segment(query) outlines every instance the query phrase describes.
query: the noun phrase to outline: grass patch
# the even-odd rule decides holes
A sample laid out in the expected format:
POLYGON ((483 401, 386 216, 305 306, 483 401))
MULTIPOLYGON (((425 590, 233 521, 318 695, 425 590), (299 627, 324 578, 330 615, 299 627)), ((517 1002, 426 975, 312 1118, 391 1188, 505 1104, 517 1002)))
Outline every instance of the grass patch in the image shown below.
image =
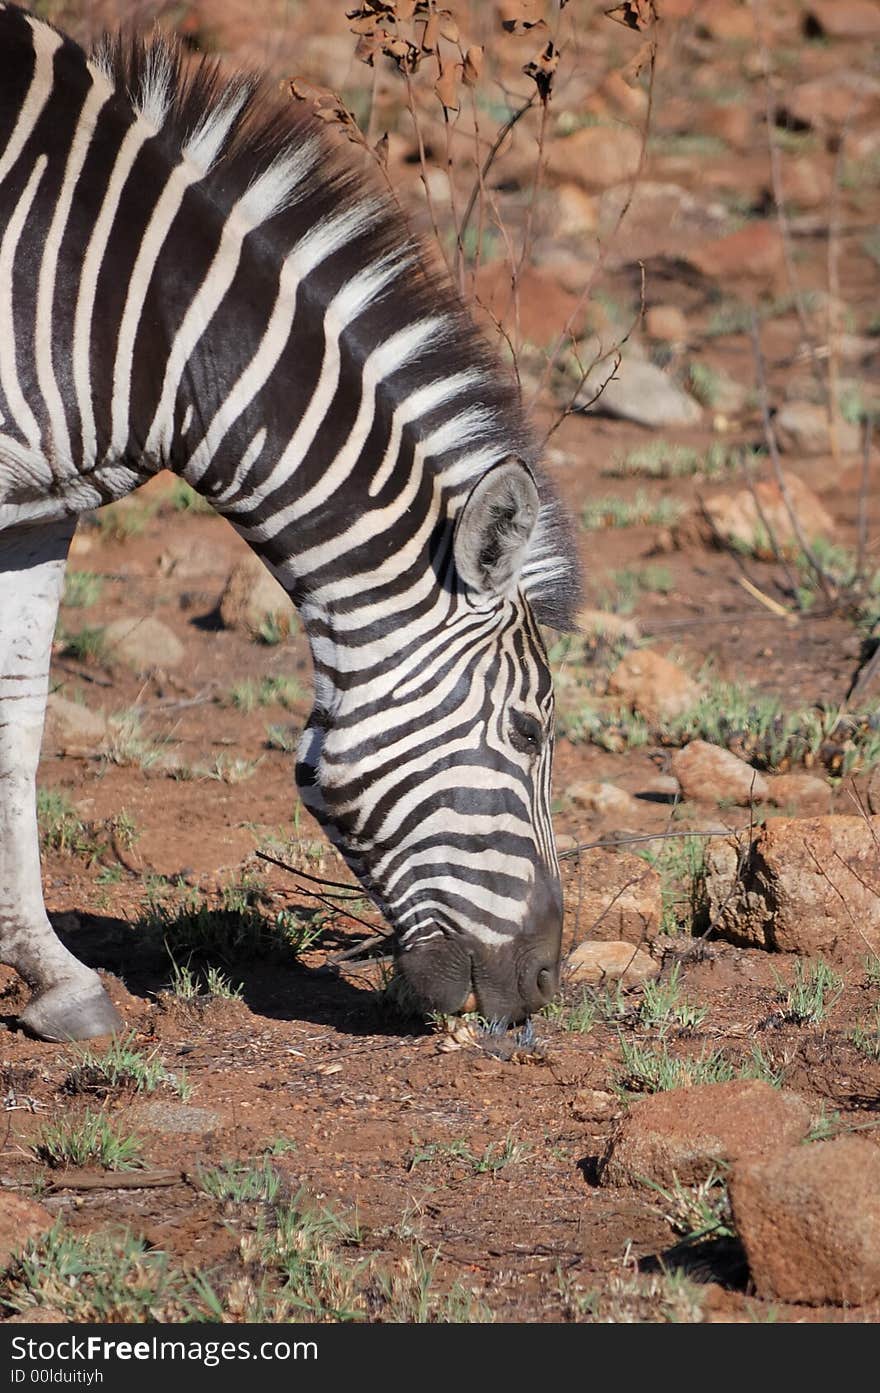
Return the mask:
POLYGON ((159 507, 160 512, 168 511, 183 512, 198 514, 208 514, 214 511, 210 502, 190 486, 186 480, 180 477, 176 477, 170 489, 163 495, 159 507))
POLYGON ((858 1021, 849 1038, 858 1051, 867 1058, 875 1062, 880 1061, 880 1003, 876 1003, 872 1017, 858 1021))
POLYGON ((90 824, 81 819, 67 795, 57 790, 38 789, 36 799, 37 816, 40 844, 43 849, 65 852, 92 860, 97 854, 99 847, 90 824))
POLYGON ((163 758, 164 750, 144 736, 139 712, 133 710, 118 712, 108 720, 108 735, 105 744, 104 756, 109 762, 122 767, 135 767, 145 771, 156 765, 163 758))
POLYGON ((276 704, 290 710, 306 699, 306 692, 297 679, 291 676, 266 677, 256 680, 248 679, 233 685, 229 692, 229 702, 239 711, 248 714, 258 707, 263 707, 276 704))
POLYGON ((650 564, 639 568, 624 568, 614 571, 611 578, 613 589, 599 593, 598 602, 600 609, 620 614, 630 614, 641 596, 652 594, 669 595, 675 586, 669 567, 657 564, 650 564))
MULTIPOLYGON (((180 959, 215 960, 224 964, 282 953, 298 954, 318 940, 326 923, 321 915, 304 918, 298 912, 286 910, 270 913, 267 908, 265 886, 253 878, 224 886, 218 903, 213 905, 196 894, 189 894, 179 902, 152 901, 137 926, 161 938, 174 965, 180 959)), ((225 994, 215 990, 214 995, 225 994)))
POLYGON ((697 1006, 683 999, 680 978, 680 963, 675 963, 666 981, 646 981, 643 990, 643 997, 639 1013, 639 1022, 646 1027, 656 1027, 662 1030, 672 1026, 685 1030, 692 1030, 702 1024, 708 1014, 708 1008, 697 1006))
POLYGON ((490 1143, 480 1155, 474 1153, 462 1138, 449 1143, 431 1143, 416 1150, 406 1165, 409 1174, 420 1165, 433 1163, 438 1160, 459 1160, 464 1162, 474 1175, 490 1174, 494 1176, 510 1165, 520 1164, 531 1156, 531 1148, 528 1144, 515 1140, 509 1132, 503 1141, 490 1143))
POLYGON ((75 608, 86 608, 98 602, 103 590, 104 576, 86 571, 66 570, 62 602, 64 606, 75 608))
POLYGON ((669 838, 659 843, 659 850, 652 847, 635 848, 635 852, 650 864, 660 875, 662 912, 661 927, 663 933, 671 935, 692 934, 703 906, 706 869, 706 838, 694 837, 669 838))
POLYGON ((665 1039, 654 1045, 628 1040, 619 1034, 623 1064, 614 1081, 614 1087, 621 1096, 631 1093, 654 1093, 704 1084, 726 1082, 736 1079, 762 1079, 778 1087, 781 1081, 781 1071, 774 1067, 758 1047, 754 1047, 749 1058, 737 1067, 720 1049, 712 1050, 704 1048, 698 1056, 673 1056, 665 1039))
POLYGON ((128 1170, 137 1168, 141 1163, 141 1143, 135 1136, 122 1132, 104 1113, 87 1110, 80 1119, 65 1119, 45 1127, 35 1148, 36 1157, 54 1168, 97 1166, 107 1170, 128 1170))
POLYGON ((0 1302, 7 1310, 24 1313, 43 1307, 58 1311, 66 1321, 80 1323, 135 1323, 182 1320, 193 1317, 187 1298, 188 1282, 170 1269, 166 1253, 150 1248, 145 1241, 124 1230, 75 1235, 58 1223, 46 1237, 27 1243, 0 1285, 0 1302))
POLYGON ((98 664, 106 662, 108 658, 108 652, 105 629, 100 626, 85 626, 76 633, 65 633, 61 639, 63 655, 84 663, 93 663, 98 664))
POLYGON ((254 1166, 227 1160, 215 1167, 200 1167, 197 1173, 198 1184, 204 1193, 222 1202, 244 1203, 273 1201, 279 1193, 281 1178, 267 1157, 254 1166))
POLYGON ((841 996, 843 989, 843 982, 840 976, 821 959, 814 963, 806 964, 799 958, 795 963, 793 984, 789 987, 776 975, 776 981, 780 999, 784 1004, 784 1013, 787 1020, 796 1024, 817 1024, 822 1022, 841 996))
POLYGON ((585 530, 591 531, 641 526, 671 526, 679 521, 685 510, 685 505, 678 500, 667 498, 652 500, 640 489, 633 499, 628 500, 613 496, 596 499, 582 510, 581 523, 585 530))
POLYGON ((126 1091, 152 1093, 166 1087, 185 1100, 190 1096, 191 1090, 183 1072, 174 1075, 159 1059, 157 1049, 145 1054, 134 1046, 135 1032, 122 1039, 115 1039, 103 1054, 99 1055, 85 1047, 80 1053, 64 1084, 65 1091, 73 1094, 86 1093, 104 1095, 117 1091, 126 1091))
POLYGON ((646 1178, 644 1182, 661 1197, 663 1204, 663 1217, 686 1246, 694 1246, 709 1240, 736 1237, 725 1178, 712 1170, 705 1180, 694 1186, 683 1186, 676 1177, 672 1188, 665 1188, 646 1178))
POLYGON ((189 964, 179 964, 172 959, 171 992, 180 999, 189 1002, 212 999, 241 1000, 243 993, 243 983, 236 984, 218 968, 210 963, 203 969, 193 970, 189 964))
POLYGON ((295 728, 278 724, 272 724, 267 727, 266 740, 267 747, 287 753, 294 753, 297 749, 299 741, 299 734, 295 728))
POLYGON ((155 511, 155 507, 140 501, 122 501, 102 507, 94 516, 102 540, 106 542, 123 542, 143 534, 155 511))

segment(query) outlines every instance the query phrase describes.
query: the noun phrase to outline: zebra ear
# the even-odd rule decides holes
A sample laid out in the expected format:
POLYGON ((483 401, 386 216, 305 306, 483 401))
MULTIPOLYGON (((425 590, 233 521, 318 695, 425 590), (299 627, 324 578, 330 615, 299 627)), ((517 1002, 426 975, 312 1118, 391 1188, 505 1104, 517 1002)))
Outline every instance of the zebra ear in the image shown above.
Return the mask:
POLYGON ((459 576, 477 592, 501 595, 511 590, 518 580, 528 545, 537 521, 540 507, 538 491, 532 473, 520 459, 510 456, 487 472, 473 488, 458 518, 454 542, 454 557, 459 576))

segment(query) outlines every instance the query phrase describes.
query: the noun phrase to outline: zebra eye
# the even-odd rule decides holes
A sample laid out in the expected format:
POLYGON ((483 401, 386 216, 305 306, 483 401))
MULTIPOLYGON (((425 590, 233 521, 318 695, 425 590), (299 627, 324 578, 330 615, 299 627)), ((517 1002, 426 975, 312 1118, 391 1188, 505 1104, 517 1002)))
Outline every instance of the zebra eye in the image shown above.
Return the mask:
POLYGON ((524 754, 535 755, 540 752, 543 742, 543 732, 540 722, 530 714, 520 711, 512 710, 510 714, 511 730, 511 741, 515 748, 524 754))

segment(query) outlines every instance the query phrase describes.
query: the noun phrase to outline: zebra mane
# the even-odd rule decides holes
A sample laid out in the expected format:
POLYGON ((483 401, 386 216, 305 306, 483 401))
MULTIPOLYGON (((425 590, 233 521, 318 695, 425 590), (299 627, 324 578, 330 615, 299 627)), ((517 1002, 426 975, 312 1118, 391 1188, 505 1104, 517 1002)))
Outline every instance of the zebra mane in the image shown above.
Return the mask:
POLYGON ((430 341, 419 345, 407 382, 408 390, 459 375, 470 380, 450 411, 449 432, 460 455, 475 451, 481 462, 471 483, 495 460, 514 454, 530 465, 538 486, 542 506, 522 570, 522 586, 540 622, 570 630, 581 590, 573 524, 540 464, 515 386, 476 327, 448 278, 419 246, 395 200, 351 156, 351 147, 335 140, 307 102, 283 101, 262 78, 225 72, 216 59, 190 56, 178 42, 126 33, 103 37, 90 57, 94 80, 106 79, 129 109, 155 129, 157 142, 173 162, 188 159, 204 172, 199 187, 226 214, 234 205, 283 257, 304 237, 339 215, 351 214, 351 234, 336 256, 348 258, 353 272, 386 262, 406 267, 405 279, 375 302, 357 332, 364 354, 423 319, 440 326, 430 341))

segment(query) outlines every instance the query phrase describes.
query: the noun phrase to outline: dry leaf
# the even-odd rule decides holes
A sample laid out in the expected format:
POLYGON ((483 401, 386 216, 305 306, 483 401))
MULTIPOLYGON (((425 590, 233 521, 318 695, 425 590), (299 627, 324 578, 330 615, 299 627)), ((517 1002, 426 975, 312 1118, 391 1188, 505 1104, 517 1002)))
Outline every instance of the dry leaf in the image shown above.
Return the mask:
POLYGON ((421 41, 421 48, 423 52, 430 53, 434 53, 437 48, 439 29, 439 22, 436 14, 431 14, 427 19, 421 41))
POLYGON ((446 110, 459 111, 460 103, 458 96, 458 85, 462 65, 454 63, 441 65, 441 72, 434 86, 435 92, 446 110))
POLYGON ((482 72, 484 52, 482 46, 474 45, 467 49, 465 56, 463 70, 463 79, 466 85, 475 86, 479 79, 482 72))
POLYGON ((649 66, 652 60, 655 46, 651 41, 645 41, 631 60, 621 71, 620 75, 629 86, 634 87, 638 84, 640 76, 645 67, 649 66))
POLYGON ((497 11, 502 28, 508 33, 522 34, 543 23, 543 13, 545 6, 545 0, 498 0, 497 11))
POLYGON ((605 11, 605 16, 634 30, 644 31, 650 28, 658 19, 655 0, 623 0, 625 2, 605 11))
POLYGON ((374 145, 373 150, 379 164, 383 169, 387 169, 389 149, 389 138, 387 130, 374 145))
POLYGON ((460 39, 460 31, 458 25, 452 16, 446 13, 438 15, 439 22, 440 34, 444 39, 453 44, 458 44, 460 39))
POLYGON ((316 1072, 323 1076, 331 1076, 339 1073, 343 1071, 343 1065, 339 1063, 332 1063, 330 1064, 317 1066, 316 1072))
POLYGON ((525 75, 533 79, 537 87, 541 101, 546 105, 551 95, 554 77, 559 64, 559 52, 551 39, 534 58, 521 69, 525 75))

